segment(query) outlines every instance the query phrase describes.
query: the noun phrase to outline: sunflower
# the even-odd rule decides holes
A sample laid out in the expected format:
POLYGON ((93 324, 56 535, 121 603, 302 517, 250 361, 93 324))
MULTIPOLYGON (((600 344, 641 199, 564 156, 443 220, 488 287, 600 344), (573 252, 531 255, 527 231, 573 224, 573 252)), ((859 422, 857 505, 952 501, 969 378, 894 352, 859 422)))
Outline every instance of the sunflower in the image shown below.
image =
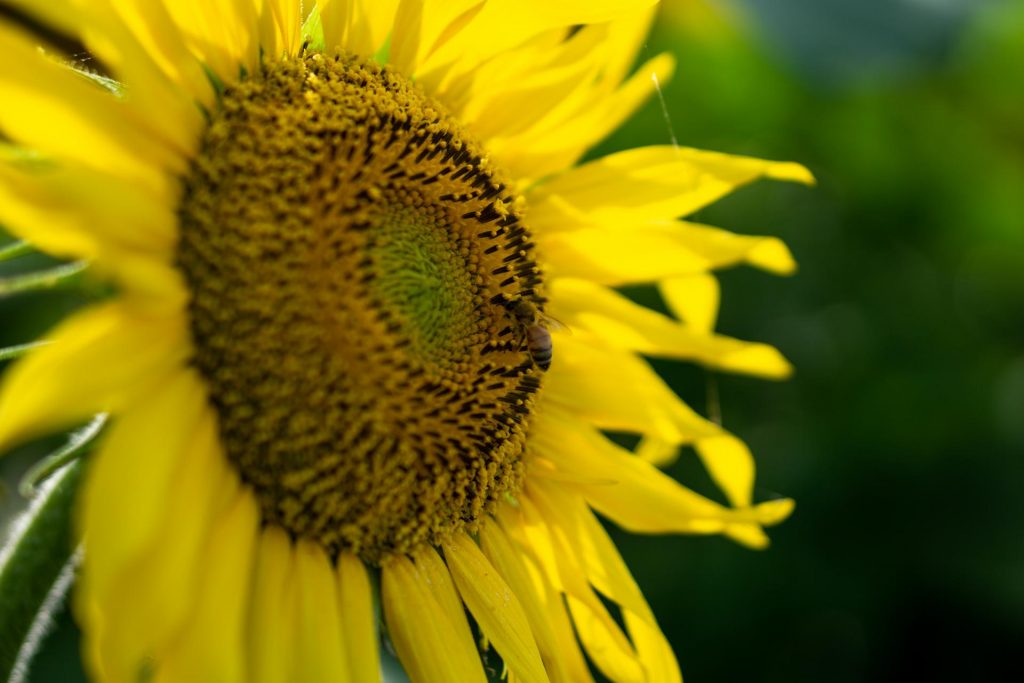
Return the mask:
POLYGON ((786 517, 792 501, 752 502, 753 464, 743 443, 683 404, 642 357, 685 359, 717 370, 783 378, 790 368, 775 349, 714 334, 718 290, 710 269, 745 262, 784 274, 795 267, 783 244, 679 220, 757 177, 809 182, 803 167, 669 146, 633 149, 578 165, 582 156, 633 112, 673 70, 665 54, 630 71, 652 16, 652 1, 322 0, 309 12, 286 0, 57 0, 44 4, 22 0, 0 20, 0 151, 0 222, 51 255, 87 260, 116 294, 72 316, 6 373, 0 403, 0 444, 8 446, 107 412, 113 418, 87 468, 76 517, 85 552, 74 602, 90 673, 103 681, 372 681, 380 678, 380 627, 413 681, 483 681, 492 649, 512 681, 589 681, 593 667, 613 681, 679 681, 676 660, 651 611, 596 514, 632 532, 722 534, 755 548, 767 544, 762 528, 786 517), (691 492, 656 469, 685 446, 694 447, 727 504, 691 492), (655 282, 671 315, 635 304, 615 287, 655 282), (39 36, 80 41, 92 59, 86 69, 39 36), (636 436, 634 449, 611 438, 612 431, 636 436))

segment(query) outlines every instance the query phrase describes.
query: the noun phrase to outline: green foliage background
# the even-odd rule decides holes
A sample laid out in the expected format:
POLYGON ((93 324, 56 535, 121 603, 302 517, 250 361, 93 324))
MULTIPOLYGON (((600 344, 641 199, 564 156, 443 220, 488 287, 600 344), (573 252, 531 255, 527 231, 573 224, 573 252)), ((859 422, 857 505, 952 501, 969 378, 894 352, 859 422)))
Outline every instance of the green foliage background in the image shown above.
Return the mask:
MULTIPOLYGON (((798 500, 793 518, 771 532, 773 548, 754 554, 719 539, 651 539, 616 536, 680 657, 685 679, 696 681, 1024 681, 1024 674, 1024 467, 1024 4, 816 0, 749 0, 733 33, 667 14, 650 40, 649 52, 672 49, 680 58, 680 71, 665 91, 668 114, 681 144, 805 163, 820 180, 815 190, 764 183, 741 191, 703 212, 699 220, 743 232, 778 234, 789 244, 801 266, 795 278, 777 279, 749 269, 724 272, 721 332, 777 345, 798 368, 795 377, 782 385, 726 376, 717 379, 724 424, 746 439, 758 458, 761 496, 782 492, 798 500)), ((615 147, 666 141, 664 114, 652 105, 609 143, 615 147)), ((705 382, 682 367, 659 366, 701 406, 705 382)), ((691 457, 672 468, 684 482, 701 476, 691 457)))
MULTIPOLYGON (((765 553, 750 552, 718 538, 645 538, 614 533, 672 643, 690 683, 713 681, 1024 681, 1024 421, 1024 4, 1017 2, 874 0, 746 0, 723 20, 679 8, 689 0, 669 0, 645 52, 674 51, 680 70, 665 90, 665 107, 654 101, 597 152, 670 141, 670 127, 682 145, 803 162, 819 177, 814 190, 767 182, 744 189, 702 213, 698 220, 742 232, 783 236, 802 266, 795 278, 781 279, 745 268, 723 273, 722 333, 776 344, 798 367, 795 378, 781 385, 741 377, 715 376, 679 363, 656 364, 695 407, 706 409, 710 392, 719 394, 724 424, 745 439, 759 458, 759 496, 790 495, 799 502, 793 518, 771 532, 775 544, 765 553)), ((82 294, 61 290, 0 301, 0 346, 32 339, 81 302, 82 294)), ((65 615, 37 664, 34 681, 78 681, 76 633, 65 615)), ((0 462, 0 516, 17 505, 16 479, 38 452, 23 450, 0 462)), ((670 470, 698 489, 711 490, 691 453, 685 454, 670 470)), ((40 265, 40 258, 4 264, 0 274, 40 265)), ((651 291, 629 292, 649 302, 651 291)))

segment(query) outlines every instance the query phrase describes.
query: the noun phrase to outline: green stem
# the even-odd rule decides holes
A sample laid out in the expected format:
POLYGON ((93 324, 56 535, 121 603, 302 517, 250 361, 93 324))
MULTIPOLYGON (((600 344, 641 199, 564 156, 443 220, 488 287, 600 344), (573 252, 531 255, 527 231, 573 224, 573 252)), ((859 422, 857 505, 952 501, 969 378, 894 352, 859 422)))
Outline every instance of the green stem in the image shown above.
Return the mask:
POLYGON ((36 289, 51 288, 71 279, 83 271, 89 265, 84 261, 77 261, 48 269, 0 279, 0 297, 36 289))
POLYGON ((82 468, 81 461, 75 461, 54 474, 42 487, 26 512, 14 522, 10 538, 0 550, 0 681, 23 680, 28 663, 41 644, 49 623, 71 581, 74 546, 71 518, 71 512, 82 468))

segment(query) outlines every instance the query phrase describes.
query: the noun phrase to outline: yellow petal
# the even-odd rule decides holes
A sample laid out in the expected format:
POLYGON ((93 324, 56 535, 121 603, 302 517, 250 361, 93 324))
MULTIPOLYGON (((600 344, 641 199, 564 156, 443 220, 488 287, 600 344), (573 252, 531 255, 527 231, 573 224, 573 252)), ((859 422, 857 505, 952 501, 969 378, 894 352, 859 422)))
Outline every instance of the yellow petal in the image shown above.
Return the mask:
POLYGON ((475 133, 479 139, 489 140, 516 136, 531 131, 542 130, 574 116, 582 103, 593 96, 603 64, 599 47, 608 34, 607 25, 586 26, 566 40, 564 30, 555 31, 555 37, 544 33, 520 48, 476 68, 438 94, 475 133), (501 88, 493 88, 495 82, 506 84, 501 88))
POLYGON ((150 0, 114 0, 110 3, 57 0, 41 3, 30 0, 13 0, 13 4, 23 12, 59 33, 79 37, 89 52, 111 71, 112 77, 132 93, 128 106, 143 115, 150 136, 187 157, 194 151, 203 121, 194 99, 210 104, 212 90, 197 61, 185 52, 180 34, 169 28, 166 13, 160 13, 156 20, 163 31, 155 34, 140 24, 138 11, 145 5, 148 14, 153 14, 150 0), (173 57, 163 54, 170 48, 173 57))
POLYGON ((209 107, 212 103, 213 93, 210 83, 197 60, 185 51, 182 35, 171 28, 166 13, 160 12, 157 19, 162 24, 157 32, 147 31, 138 22, 129 5, 138 3, 131 0, 115 0, 109 6, 102 3, 79 3, 76 11, 82 14, 80 29, 85 46, 111 69, 111 74, 130 95, 125 101, 140 113, 152 138, 161 141, 187 159, 195 153, 205 122, 196 100, 209 107), (172 64, 169 57, 159 54, 166 49, 179 61, 172 64))
POLYGON ((338 602, 342 625, 341 629, 349 666, 350 678, 354 683, 373 683, 381 681, 381 674, 376 621, 374 613, 372 592, 366 568, 358 558, 344 551, 338 558, 337 568, 338 582, 338 602))
POLYGON ((657 467, 665 467, 675 462, 679 458, 680 449, 678 445, 667 441, 663 441, 656 437, 649 435, 644 435, 633 450, 637 457, 657 467))
POLYGON ((761 523, 769 526, 779 524, 791 515, 795 507, 793 499, 781 498, 761 503, 757 506, 761 523))
POLYGON ((0 52, 5 56, 0 65, 0 98, 5 104, 0 110, 0 128, 15 141, 36 150, 143 183, 161 197, 173 197, 175 182, 166 171, 185 172, 187 163, 182 155, 157 141, 135 109, 39 52, 25 33, 0 21, 0 52))
POLYGON ((696 445, 696 449, 713 480, 725 493, 731 504, 737 507, 746 507, 751 504, 754 479, 754 464, 753 457, 745 444, 734 436, 728 434, 701 440, 696 445))
POLYGON ((557 562, 554 542, 543 519, 528 497, 516 496, 515 504, 500 505, 496 512, 496 519, 507 536, 516 543, 517 548, 526 549, 530 556, 535 559, 545 579, 557 593, 567 592, 557 562))
POLYGON ((298 630, 293 644, 295 666, 292 673, 292 681, 333 681, 344 683, 351 680, 343 639, 335 581, 330 561, 318 543, 299 539, 295 549, 296 578, 298 585, 298 630))
MULTIPOLYGON (((507 122, 500 127, 503 136, 530 130, 532 135, 550 133, 557 128, 575 138, 578 132, 571 124, 581 117, 598 128, 609 125, 602 116, 590 117, 593 109, 598 107, 600 115, 615 112, 617 107, 605 107, 635 62, 637 53, 644 43, 655 8, 642 8, 627 11, 611 21, 588 25, 577 22, 569 33, 564 26, 543 30, 513 49, 502 52, 501 57, 484 62, 463 59, 452 66, 448 73, 418 78, 463 121, 475 129, 488 126, 488 118, 494 114, 507 122), (517 117, 499 110, 499 100, 508 102, 510 97, 517 100, 516 107, 526 107, 538 115, 517 117), (555 82, 563 82, 563 96, 558 98, 547 92, 547 86, 555 82), (504 88, 493 88, 494 82, 502 83, 504 88), (577 82, 567 81, 575 73, 577 82)), ((479 5, 465 13, 446 30, 449 38, 457 34, 454 28, 476 15, 479 5)), ((651 71, 644 72, 650 88, 651 71)), ((663 58, 652 64, 665 64, 663 58)), ((613 127, 619 125, 614 120, 609 124, 613 127)), ((595 134, 591 129, 585 135, 595 134)))
POLYGON ((235 485, 234 498, 213 532, 201 562, 203 569, 197 592, 189 598, 195 601, 196 611, 178 641, 157 667, 157 680, 170 682, 185 681, 200 683, 240 683, 249 680, 245 641, 254 553, 259 526, 259 508, 255 497, 248 489, 235 485))
MULTIPOLYGON (((214 104, 215 94, 212 85, 200 62, 190 51, 183 34, 174 23, 164 3, 158 0, 111 0, 110 8, 124 23, 125 27, 163 73, 172 85, 179 87, 186 95, 209 109, 214 104)), ((139 61, 135 50, 125 50, 124 46, 127 41, 115 34, 108 40, 94 46, 88 35, 84 36, 87 43, 122 76, 122 80, 129 86, 145 87, 147 83, 143 76, 135 76, 130 69, 139 61)), ((193 106, 192 114, 201 120, 197 125, 202 126, 200 110, 193 106)), ((184 127, 198 140, 197 128, 184 127)), ((98 3, 89 3, 99 13, 98 3)))
POLYGON ((435 599, 453 623, 460 631, 469 632, 469 624, 463 607, 449 569, 435 550, 427 547, 418 551, 413 557, 417 570, 427 580, 435 599))
POLYGON ((595 598, 589 605, 570 594, 566 599, 576 629, 588 655, 602 673, 611 680, 623 683, 646 683, 643 667, 628 641, 611 619, 606 610, 595 598))
POLYGON ((796 271, 796 263, 790 251, 782 241, 773 237, 741 235, 720 228, 689 222, 680 221, 661 225, 661 229, 678 233, 687 244, 709 262, 714 269, 745 263, 779 275, 790 275, 796 271))
MULTIPOLYGON (((564 587, 566 602, 571 611, 576 630, 592 660, 604 674, 614 681, 678 681, 678 670, 670 647, 655 623, 641 596, 638 601, 643 614, 642 624, 630 632, 633 642, 639 645, 635 649, 588 583, 588 570, 576 545, 577 539, 570 539, 565 526, 557 523, 565 513, 552 514, 552 505, 563 508, 574 496, 550 496, 532 488, 519 501, 520 515, 513 514, 509 505, 498 509, 502 527, 532 552, 544 567, 545 578, 557 577, 564 587), (541 495, 534 504, 535 493, 541 495)), ((627 621, 634 612, 623 608, 622 612, 627 621)), ((551 624, 555 624, 562 618, 556 610, 551 624)))
POLYGON ((564 0, 554 3, 537 0, 489 0, 477 14, 425 61, 421 68, 424 73, 446 66, 457 60, 479 63, 551 29, 609 21, 641 8, 653 5, 655 0, 630 1, 626 0, 564 0))
MULTIPOLYGON (((680 221, 629 224, 625 222, 538 233, 538 246, 550 273, 555 276, 583 277, 603 284, 616 285, 650 282, 670 277, 699 274, 705 271, 746 263, 752 264, 778 274, 791 274, 795 269, 795 262, 785 245, 777 238, 738 235, 722 230, 680 221)), ((557 215, 553 222, 544 212, 552 206, 549 202, 530 213, 542 226, 552 222, 565 225, 557 215)), ((579 212, 579 221, 585 225, 590 218, 579 212)))
POLYGON ((679 683, 682 679, 672 647, 658 626, 648 605, 628 568, 597 519, 582 506, 578 506, 578 514, 581 521, 578 551, 582 553, 588 577, 597 589, 623 607, 624 620, 645 672, 647 681, 654 683, 679 683))
POLYGON ((481 0, 402 0, 398 5, 392 38, 389 62, 402 72, 410 76, 414 74, 420 61, 435 48, 444 34, 452 31, 452 24, 459 20, 463 22, 467 19, 466 14, 472 10, 479 10, 485 3, 481 0))
POLYGON ((495 570, 474 542, 463 533, 458 533, 444 547, 445 557, 460 594, 487 638, 493 645, 517 680, 536 683, 549 681, 524 611, 515 594, 495 570))
POLYGON ((546 671, 553 683, 579 683, 592 680, 568 619, 561 596, 545 579, 537 567, 522 551, 517 549, 498 523, 487 521, 480 529, 480 547, 492 566, 497 569, 521 603, 536 641, 546 671))
POLYGON ((248 628, 248 653, 251 664, 250 670, 254 683, 291 683, 299 615, 296 606, 299 591, 297 570, 292 545, 286 533, 280 527, 272 525, 262 530, 257 546, 252 598, 252 611, 248 628))
MULTIPOLYGON (((592 222, 609 225, 620 223, 633 224, 668 220, 687 215, 711 203, 740 186, 762 177, 808 183, 814 181, 807 170, 798 164, 766 161, 675 146, 652 146, 632 149, 616 153, 573 169, 538 187, 529 197, 534 213, 543 215, 549 208, 552 218, 565 213, 569 207, 592 222), (556 198, 565 204, 558 207, 556 198)), ((549 220, 533 226, 534 230, 557 229, 558 225, 549 220)))
POLYGON ((696 331, 710 333, 715 329, 720 299, 720 287, 717 279, 710 274, 672 277, 659 281, 659 290, 670 311, 696 331))
POLYGON ((650 27, 659 9, 656 5, 646 8, 636 9, 607 24, 609 31, 608 37, 603 46, 603 67, 604 79, 609 91, 620 84, 626 77, 631 68, 637 63, 637 55, 647 43, 650 27))
POLYGON ((354 0, 317 0, 317 1, 325 43, 325 51, 329 53, 346 45, 347 38, 353 18, 354 10, 354 0))
MULTIPOLYGON (((373 55, 382 47, 394 28, 394 20, 399 0, 356 0, 356 10, 353 24, 355 33, 363 37, 349 47, 367 49, 366 55, 373 55), (370 42, 361 42, 365 40, 370 42)), ((351 33, 350 41, 354 39, 351 33)))
MULTIPOLYGON (((585 278, 594 282, 610 285, 621 285, 652 282, 666 277, 702 273, 710 269, 713 265, 691 248, 681 235, 643 225, 613 228, 597 227, 553 232, 540 232, 537 236, 538 249, 552 277, 568 277, 585 278)), ((543 223, 545 219, 542 211, 531 212, 531 218, 539 213, 538 220, 543 223)))
MULTIPOLYGON (((169 260, 177 241, 177 218, 171 205, 154 194, 143 185, 85 167, 70 164, 22 163, 3 160, 0 148, 0 219, 8 229, 40 248, 54 255, 77 258, 94 258, 104 253, 113 254, 118 248, 134 250, 169 260)), ((116 262, 109 266, 116 269, 116 262)))
POLYGON ((224 81, 234 81, 242 68, 252 73, 259 64, 259 19, 257 15, 257 3, 247 0, 177 0, 164 3, 175 24, 184 36, 192 52, 224 81))
POLYGON ((519 500, 523 522, 530 544, 548 576, 557 576, 566 595, 566 603, 570 610, 576 630, 585 649, 600 670, 614 681, 643 681, 642 668, 632 644, 588 583, 584 569, 579 563, 570 543, 561 529, 550 524, 551 512, 547 500, 534 498, 532 485, 519 500), (543 537, 543 543, 535 543, 543 537))
MULTIPOLYGON (((488 140, 488 149, 495 158, 516 177, 522 179, 521 187, 528 187, 532 182, 564 171, 576 163, 583 154, 617 128, 643 104, 655 91, 654 82, 667 82, 674 72, 675 62, 671 55, 663 54, 655 57, 641 65, 635 74, 619 87, 610 93, 599 87, 580 94, 573 106, 565 108, 573 114, 557 120, 543 119, 536 128, 532 128, 519 135, 488 140)), ((531 193, 526 196, 532 215, 535 210, 545 211, 545 221, 536 223, 531 217, 531 229, 538 233, 551 229, 552 224, 571 223, 546 206, 557 199, 544 197, 544 204, 531 193)), ((536 189, 542 191, 543 184, 536 189)))
MULTIPOLYGON (((86 646, 92 668, 107 672, 108 679, 133 678, 143 662, 163 653, 195 608, 207 540, 225 506, 224 499, 232 490, 232 477, 219 444, 213 411, 205 410, 180 453, 167 454, 179 461, 164 464, 174 471, 169 481, 138 481, 139 487, 160 492, 157 502, 173 491, 174 503, 146 512, 153 516, 152 531, 134 554, 122 554, 120 518, 140 514, 136 509, 122 508, 119 516, 90 517, 96 524, 115 523, 114 527, 97 526, 88 528, 89 543, 76 602, 89 607, 77 610, 85 625, 86 646)), ((118 490, 102 490, 109 472, 120 469, 122 458, 139 459, 139 452, 100 452, 115 461, 98 463, 85 494, 86 507, 95 505, 91 498, 97 495, 113 508, 123 499, 118 490)), ((165 470, 157 463, 140 474, 160 477, 165 470)))
POLYGON ((675 683, 681 680, 677 664, 671 650, 639 588, 611 540, 598 521, 580 499, 562 494, 542 485, 531 490, 531 497, 545 513, 554 531, 579 563, 590 583, 605 596, 620 605, 644 671, 644 680, 675 683))
MULTIPOLYGON (((5 373, 0 391, 0 450, 19 441, 80 422, 100 412, 119 412, 132 406, 148 392, 162 385, 183 366, 189 350, 185 321, 179 317, 153 317, 140 314, 121 302, 98 305, 76 314, 58 326, 49 337, 53 343, 40 347, 17 362, 5 373)), ((198 395, 197 406, 205 399, 198 395)))
POLYGON ((556 536, 567 549, 571 549, 573 558, 585 572, 588 580, 596 589, 623 607, 645 617, 653 617, 638 587, 608 538, 602 533, 597 533, 600 525, 589 510, 582 497, 556 490, 548 482, 531 482, 530 499, 535 503, 556 536))
POLYGON ((137 311, 140 316, 161 317, 183 317, 187 313, 185 309, 189 299, 189 291, 182 271, 169 261, 135 253, 129 250, 116 249, 99 252, 92 266, 98 277, 109 279, 120 288, 120 297, 126 305, 137 311))
POLYGON ((671 645, 657 625, 653 626, 630 611, 623 615, 628 630, 643 663, 647 676, 647 680, 651 683, 681 683, 681 675, 678 663, 671 645))
POLYGON ((634 303, 622 295, 604 286, 576 278, 558 278, 550 283, 550 310, 553 316, 573 329, 586 329, 610 346, 649 355, 697 361, 709 367, 723 371, 745 373, 775 379, 788 377, 792 368, 775 348, 764 344, 747 342, 694 330, 657 312, 634 303))
POLYGON ((649 622, 632 612, 626 611, 623 616, 627 628, 644 667, 648 683, 681 683, 681 675, 676 657, 670 644, 658 626, 649 622))
POLYGON ((686 488, 645 461, 613 443, 594 428, 556 412, 537 417, 531 436, 533 446, 538 454, 562 469, 572 472, 584 472, 597 482, 576 485, 594 508, 627 530, 639 533, 731 533, 734 529, 741 533, 743 526, 757 526, 765 521, 764 513, 751 509, 731 510, 686 488))
POLYGON ((440 603, 437 598, 439 591, 427 575, 405 557, 396 557, 382 565, 382 600, 387 627, 400 661, 413 683, 433 683, 444 681, 486 682, 481 662, 468 629, 458 628, 447 599, 440 603))
POLYGON ((603 348, 583 340, 583 334, 554 333, 554 356, 551 368, 546 377, 544 400, 569 410, 585 420, 605 429, 655 435, 674 444, 689 443, 697 439, 718 434, 722 429, 698 415, 685 405, 644 361, 631 352, 612 348, 603 348))
POLYGON ((156 532, 168 509, 173 505, 173 475, 208 410, 205 390, 192 371, 182 370, 171 377, 164 377, 159 388, 153 387, 151 396, 137 398, 131 409, 119 412, 109 434, 105 436, 88 474, 82 514, 78 520, 87 542, 97 556, 92 563, 91 579, 102 593, 107 584, 117 578, 116 573, 157 541, 156 532))
POLYGON ((303 20, 301 0, 265 0, 264 18, 269 20, 269 26, 265 20, 264 26, 268 26, 270 30, 265 29, 261 35, 261 47, 269 54, 275 57, 282 54, 291 55, 297 54, 301 41, 301 28, 303 20))
MULTIPOLYGON (((393 29, 394 20, 399 0, 351 0, 352 4, 351 22, 344 45, 351 52, 367 57, 373 57, 384 44, 393 29)), ((327 37, 325 24, 325 39, 327 37)))
MULTIPOLYGON (((428 91, 447 106, 453 114, 466 123, 477 123, 473 113, 485 107, 492 98, 502 96, 486 84, 497 82, 508 83, 510 88, 515 88, 521 79, 543 78, 541 72, 554 65, 565 62, 569 44, 575 42, 577 35, 566 40, 566 31, 562 28, 540 34, 517 48, 503 53, 500 59, 496 59, 470 67, 454 69, 449 73, 436 75, 440 82, 435 83, 428 79, 416 77, 428 91)), ((590 32, 586 26, 578 32, 590 32)), ((527 128, 535 122, 523 122, 527 128)))

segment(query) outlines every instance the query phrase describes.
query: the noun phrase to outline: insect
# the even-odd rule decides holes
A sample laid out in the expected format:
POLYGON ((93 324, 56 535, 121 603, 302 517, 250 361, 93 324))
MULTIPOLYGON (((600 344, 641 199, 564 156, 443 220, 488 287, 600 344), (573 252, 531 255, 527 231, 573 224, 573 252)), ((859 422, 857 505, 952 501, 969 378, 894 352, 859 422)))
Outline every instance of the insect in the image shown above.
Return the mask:
POLYGON ((561 329, 565 326, 542 313, 534 304, 524 298, 506 301, 505 306, 511 313, 520 327, 522 337, 525 341, 533 362, 543 371, 547 371, 551 364, 553 354, 552 341, 549 329, 561 329))

